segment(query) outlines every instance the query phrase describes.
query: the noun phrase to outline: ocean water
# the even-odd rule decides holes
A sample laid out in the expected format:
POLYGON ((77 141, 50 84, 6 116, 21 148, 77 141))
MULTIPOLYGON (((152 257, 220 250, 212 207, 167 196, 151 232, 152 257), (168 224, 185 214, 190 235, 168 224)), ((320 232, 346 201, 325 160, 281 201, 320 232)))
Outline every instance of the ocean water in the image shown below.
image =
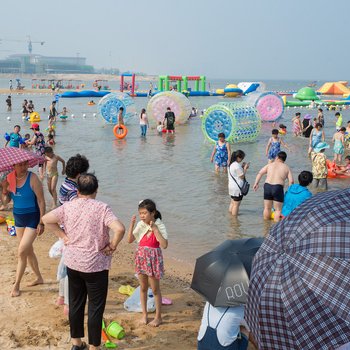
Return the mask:
MULTIPOLYGON (((69 117, 66 122, 58 122, 55 152, 66 160, 77 152, 83 154, 90 160, 90 171, 94 171, 99 180, 98 198, 108 203, 127 228, 132 215, 137 213, 138 201, 147 198, 153 198, 162 214, 169 233, 169 247, 165 254, 188 263, 193 263, 197 257, 229 238, 261 236, 267 233, 272 223, 262 220, 263 196, 262 188, 255 192, 251 189, 249 195, 243 199, 238 220, 233 219, 228 212, 230 198, 228 194, 226 174, 216 174, 210 159, 213 146, 206 141, 202 133, 200 117, 194 118, 185 125, 176 127, 176 135, 157 135, 154 130, 149 130, 146 139, 141 139, 137 116, 130 121, 128 126, 129 132, 125 140, 116 140, 112 131, 113 125, 106 125, 101 117, 93 117, 93 113, 97 113, 97 106, 87 106, 88 99, 60 99, 58 110, 65 106, 74 118, 69 117)), ((29 94, 18 95, 14 93, 13 98, 13 112, 6 112, 5 95, 0 95, 0 135, 11 131, 15 124, 21 125, 23 134, 30 133, 30 124, 21 119, 21 104, 24 98, 33 100, 37 111, 41 112, 44 106, 48 109, 53 96, 46 94, 37 95, 29 94), (7 121, 7 116, 11 116, 11 121, 7 121)), ((287 163, 291 168, 296 181, 300 170, 311 170, 311 165, 307 155, 308 140, 303 138, 294 138, 291 129, 291 120, 295 112, 310 113, 309 109, 286 109, 280 122, 286 124, 288 132, 284 140, 290 147, 287 163)), ((246 153, 246 161, 252 162, 246 178, 252 185, 259 169, 266 164, 265 150, 266 144, 271 134, 272 127, 271 123, 264 123, 260 134, 255 142, 232 145, 232 150, 241 149, 246 153)), ((268 90, 296 90, 306 85, 307 81, 265 81, 268 90)), ((222 97, 194 97, 189 100, 199 111, 222 100, 222 97)), ((325 130, 327 143, 331 141, 335 128, 334 111, 325 111, 325 130)), ((329 190, 349 187, 350 179, 329 179, 329 190)), ((135 98, 136 107, 138 111, 147 106, 148 98, 135 98)), ((211 82, 211 88, 224 87, 228 81, 218 80, 211 82)), ((41 124, 42 130, 47 127, 47 113, 42 113, 43 120, 41 124)), ((350 119, 350 111, 345 109, 342 113, 345 122, 350 119)), ((8 80, 0 79, 0 87, 8 87, 8 80)), ((333 155, 332 148, 325 153, 330 159, 333 155)), ((30 80, 24 81, 24 85, 30 85, 30 80)), ((316 109, 310 112, 316 117, 316 109)), ((143 83, 145 90, 149 83, 143 83)), ((60 176, 60 182, 65 178, 60 176)))

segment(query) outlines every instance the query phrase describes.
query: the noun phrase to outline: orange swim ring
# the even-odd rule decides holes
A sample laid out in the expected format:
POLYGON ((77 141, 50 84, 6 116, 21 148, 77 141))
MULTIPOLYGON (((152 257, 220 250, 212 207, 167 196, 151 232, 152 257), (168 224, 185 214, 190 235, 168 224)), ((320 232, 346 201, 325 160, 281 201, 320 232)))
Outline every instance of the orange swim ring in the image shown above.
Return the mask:
POLYGON ((121 125, 117 124, 113 129, 114 136, 118 139, 121 139, 125 138, 128 132, 128 130, 125 125, 121 125), (122 129, 122 133, 118 133, 118 132, 121 128, 122 129))

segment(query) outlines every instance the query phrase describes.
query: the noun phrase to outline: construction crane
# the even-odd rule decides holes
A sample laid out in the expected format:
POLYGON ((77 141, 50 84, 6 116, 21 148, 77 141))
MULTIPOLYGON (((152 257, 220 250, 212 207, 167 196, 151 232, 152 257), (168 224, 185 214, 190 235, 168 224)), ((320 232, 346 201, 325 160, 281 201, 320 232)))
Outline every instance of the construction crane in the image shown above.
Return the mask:
POLYGON ((30 56, 32 53, 32 44, 37 43, 39 43, 41 46, 44 45, 45 41, 32 41, 30 36, 28 34, 27 38, 29 39, 25 40, 9 39, 0 39, 0 44, 2 41, 15 42, 26 42, 28 45, 28 49, 30 56))

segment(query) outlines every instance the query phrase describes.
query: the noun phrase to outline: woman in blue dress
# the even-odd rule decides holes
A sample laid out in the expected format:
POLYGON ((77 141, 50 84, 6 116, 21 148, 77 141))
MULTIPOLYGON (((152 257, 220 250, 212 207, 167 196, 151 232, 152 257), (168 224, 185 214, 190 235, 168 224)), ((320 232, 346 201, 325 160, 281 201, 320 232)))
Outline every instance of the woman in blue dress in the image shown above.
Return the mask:
POLYGON ((231 153, 230 147, 229 143, 225 140, 225 134, 223 133, 219 133, 218 136, 218 140, 215 145, 211 156, 211 161, 212 163, 215 159, 215 172, 219 172, 220 168, 223 168, 224 172, 227 172, 228 160, 231 153))
POLYGON ((325 135, 323 130, 321 129, 323 128, 321 123, 316 123, 314 130, 313 128, 310 135, 309 148, 308 153, 310 157, 312 151, 316 146, 318 143, 326 141, 325 140, 325 135))

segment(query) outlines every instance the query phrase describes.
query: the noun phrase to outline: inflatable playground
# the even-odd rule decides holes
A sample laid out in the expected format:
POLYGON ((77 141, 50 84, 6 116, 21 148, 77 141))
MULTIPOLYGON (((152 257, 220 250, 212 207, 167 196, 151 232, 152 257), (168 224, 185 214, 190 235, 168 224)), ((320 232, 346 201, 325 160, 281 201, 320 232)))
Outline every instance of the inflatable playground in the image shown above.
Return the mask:
MULTIPOLYGON (((139 86, 136 81, 136 74, 132 73, 124 73, 120 75, 120 86, 119 91, 127 93, 132 97, 151 97, 161 92, 170 91, 176 91, 182 93, 186 96, 194 97, 197 96, 222 96, 231 98, 240 97, 256 91, 264 91, 264 84, 260 82, 241 82, 237 84, 229 84, 224 88, 213 91, 206 90, 206 76, 186 76, 164 75, 159 76, 157 86, 153 89, 152 83, 149 91, 138 91, 139 86)), ((82 90, 83 85, 77 85, 75 91, 66 91, 59 95, 63 98, 96 97, 103 97, 111 92, 109 87, 105 81, 97 80, 93 84, 94 90, 82 90)), ((66 86, 74 89, 74 85, 71 84, 66 86)))
POLYGON ((305 107, 314 108, 322 106, 330 107, 337 106, 345 106, 350 105, 350 90, 347 86, 347 82, 343 82, 333 83, 327 82, 317 91, 311 87, 304 87, 299 90, 294 94, 292 95, 293 99, 287 99, 286 95, 282 96, 282 98, 286 107, 305 107), (329 98, 336 95, 344 97, 340 99, 329 98))

